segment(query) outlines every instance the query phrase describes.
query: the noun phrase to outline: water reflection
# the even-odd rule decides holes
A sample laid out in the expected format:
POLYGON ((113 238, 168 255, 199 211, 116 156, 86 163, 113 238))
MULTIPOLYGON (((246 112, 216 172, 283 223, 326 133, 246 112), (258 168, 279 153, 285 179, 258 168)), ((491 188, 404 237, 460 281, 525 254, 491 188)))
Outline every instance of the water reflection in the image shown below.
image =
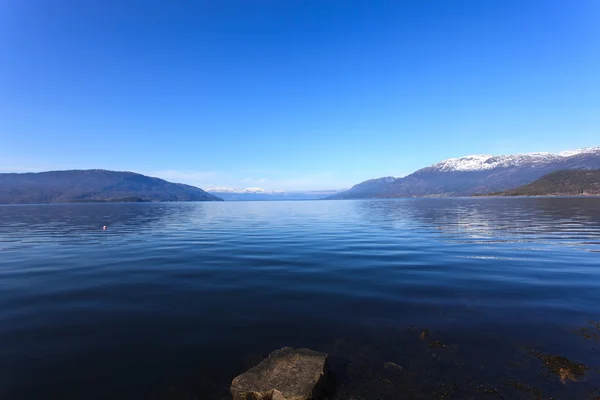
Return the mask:
POLYGON ((600 198, 555 198, 479 199, 417 199, 361 201, 351 203, 365 220, 374 225, 383 228, 398 228, 402 225, 419 229, 434 229, 443 234, 461 237, 498 238, 533 235, 539 238, 550 236, 555 238, 563 233, 581 240, 597 240, 600 236, 600 198))
POLYGON ((34 205, 0 206, 0 248, 9 249, 8 243, 18 242, 21 244, 51 242, 56 243, 75 244, 81 241, 88 241, 105 240, 115 235, 121 236, 146 234, 150 231, 164 229, 167 224, 172 228, 180 224, 187 224, 193 220, 201 219, 205 216, 203 203, 103 203, 96 204, 34 205), (105 231, 101 230, 104 225, 109 228, 105 231))
POLYGON ((58 206, 0 206, 0 374, 9 384, 0 387, 0 397, 13 398, 149 398, 151 393, 169 394, 171 385, 189 385, 197 398, 221 399, 231 378, 246 369, 249 353, 264 355, 281 346, 307 347, 330 353, 345 399, 382 399, 401 393, 407 398, 479 398, 501 388, 504 398, 529 398, 522 388, 539 388, 556 398, 579 399, 580 388, 592 389, 597 381, 592 369, 597 358, 596 325, 588 325, 587 320, 600 320, 598 291, 600 236, 600 199, 409 199, 405 200, 202 203, 81 204, 58 206), (547 360, 553 361, 553 369, 543 368, 547 360), (585 338, 572 333, 584 328, 585 338), (582 375, 581 364, 591 367, 582 375), (560 370, 574 365, 573 372, 560 370))

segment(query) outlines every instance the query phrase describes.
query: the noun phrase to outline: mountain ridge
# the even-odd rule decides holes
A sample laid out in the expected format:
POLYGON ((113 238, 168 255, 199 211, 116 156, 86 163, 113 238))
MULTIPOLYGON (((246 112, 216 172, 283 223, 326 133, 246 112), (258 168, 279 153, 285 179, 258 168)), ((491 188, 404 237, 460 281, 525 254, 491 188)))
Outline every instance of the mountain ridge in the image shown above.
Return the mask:
POLYGON ((227 201, 274 201, 297 200, 312 200, 323 199, 341 191, 339 190, 324 190, 302 191, 290 191, 268 190, 264 189, 261 191, 251 189, 262 189, 260 188, 232 189, 231 188, 211 188, 206 191, 227 201))
POLYGON ((590 147, 556 153, 528 153, 508 155, 473 155, 446 159, 416 171, 402 178, 387 177, 373 179, 359 183, 347 191, 328 197, 332 199, 390 198, 403 197, 433 197, 470 196, 476 193, 484 193, 502 191, 530 183, 548 173, 564 169, 600 169, 600 147, 590 147))
POLYGON ((114 201, 120 199, 130 199, 137 198, 141 201, 223 201, 218 197, 210 194, 199 188, 187 184, 169 182, 162 179, 148 176, 128 171, 113 171, 101 169, 95 169, 87 170, 76 169, 70 170, 21 173, 0 173, 0 204, 39 204, 98 201, 114 201))
POLYGON ((260 187, 235 188, 228 187, 213 187, 205 189, 208 193, 237 193, 239 194, 244 193, 267 194, 271 194, 282 193, 284 192, 279 190, 274 190, 264 189, 260 187))
POLYGON ((472 171, 493 169, 494 168, 518 165, 523 163, 542 162, 546 162, 554 160, 558 160, 583 154, 588 154, 600 152, 600 147, 589 147, 575 150, 563 151, 558 153, 540 152, 511 154, 498 156, 486 154, 474 155, 445 159, 429 167, 445 172, 452 171, 472 171))

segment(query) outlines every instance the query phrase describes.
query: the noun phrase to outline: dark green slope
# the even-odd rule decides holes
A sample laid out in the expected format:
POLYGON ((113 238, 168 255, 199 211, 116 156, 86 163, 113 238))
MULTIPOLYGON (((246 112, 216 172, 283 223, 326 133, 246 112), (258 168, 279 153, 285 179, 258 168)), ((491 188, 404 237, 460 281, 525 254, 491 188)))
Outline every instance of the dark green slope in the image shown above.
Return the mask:
POLYGON ((510 190, 487 194, 490 196, 566 196, 589 195, 600 195, 600 170, 561 170, 546 175, 529 184, 510 190))

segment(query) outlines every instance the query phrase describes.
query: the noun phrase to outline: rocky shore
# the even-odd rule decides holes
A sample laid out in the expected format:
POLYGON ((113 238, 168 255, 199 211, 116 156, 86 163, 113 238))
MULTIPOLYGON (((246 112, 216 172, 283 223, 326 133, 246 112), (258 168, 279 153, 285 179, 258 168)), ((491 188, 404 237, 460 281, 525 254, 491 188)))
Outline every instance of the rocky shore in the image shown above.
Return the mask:
POLYGON ((272 352, 265 358, 257 354, 248 354, 245 371, 233 379, 220 382, 201 378, 193 388, 177 388, 166 395, 159 395, 151 398, 175 400, 365 400, 399 399, 410 400, 489 399, 519 399, 526 400, 567 399, 600 400, 600 365, 597 361, 600 339, 600 322, 590 321, 585 325, 573 328, 571 337, 587 350, 577 353, 555 353, 544 345, 519 343, 503 348, 507 341, 502 335, 470 336, 450 334, 423 329, 408 328, 396 330, 378 329, 377 341, 339 338, 323 352, 300 348, 285 347, 272 352))

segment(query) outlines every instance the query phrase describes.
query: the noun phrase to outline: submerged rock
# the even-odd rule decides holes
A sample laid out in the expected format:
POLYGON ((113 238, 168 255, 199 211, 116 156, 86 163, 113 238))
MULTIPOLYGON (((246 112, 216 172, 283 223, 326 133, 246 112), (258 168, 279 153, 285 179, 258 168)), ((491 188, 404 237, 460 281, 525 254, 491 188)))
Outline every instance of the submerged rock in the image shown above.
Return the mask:
POLYGON ((582 364, 577 363, 570 360, 565 357, 550 355, 540 355, 540 359, 542 360, 549 371, 559 376, 560 380, 565 385, 568 379, 574 382, 582 379, 586 373, 588 367, 582 364))
POLYGON ((257 366, 238 376, 232 381, 231 392, 234 400, 319 400, 324 398, 328 390, 329 380, 327 362, 327 354, 305 349, 294 349, 290 347, 286 347, 273 352, 257 366))

